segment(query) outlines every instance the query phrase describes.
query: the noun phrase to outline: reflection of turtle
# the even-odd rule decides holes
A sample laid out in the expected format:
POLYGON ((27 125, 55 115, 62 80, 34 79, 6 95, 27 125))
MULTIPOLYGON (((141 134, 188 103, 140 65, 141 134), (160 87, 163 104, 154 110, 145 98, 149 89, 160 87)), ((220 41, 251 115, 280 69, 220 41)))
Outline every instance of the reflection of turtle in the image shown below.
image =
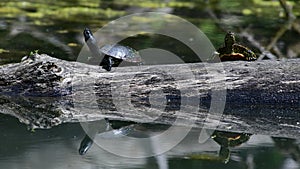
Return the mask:
POLYGON ((136 63, 141 63, 141 57, 137 51, 127 46, 122 46, 117 44, 115 45, 105 45, 100 48, 98 47, 97 42, 92 33, 88 28, 85 28, 84 32, 83 32, 85 40, 94 58, 98 59, 102 57, 104 57, 100 64, 104 70, 110 71, 112 66, 117 67, 123 60, 127 62, 136 63))
POLYGON ((90 149, 94 142, 95 135, 103 133, 104 134, 109 137, 114 138, 122 137, 122 136, 130 134, 134 129, 135 125, 138 125, 138 123, 130 121, 111 120, 107 118, 102 119, 104 120, 95 121, 88 124, 91 131, 85 131, 90 133, 85 135, 85 136, 81 142, 79 148, 79 154, 81 155, 85 155, 89 149, 90 149))
POLYGON ((253 51, 252 51, 246 47, 242 46, 243 45, 236 44, 234 33, 230 32, 228 32, 225 37, 225 43, 224 47, 219 48, 217 51, 222 62, 223 61, 232 61, 239 60, 252 61, 257 59, 257 58, 253 51))
POLYGON ((230 151, 229 147, 234 147, 246 142, 247 141, 248 141, 251 135, 251 134, 240 133, 226 132, 218 131, 214 131, 214 132, 211 136, 211 138, 221 146, 218 156, 214 156, 210 154, 194 154, 188 157, 192 158, 190 159, 206 160, 219 161, 225 163, 226 163, 229 161, 230 155, 230 151))
POLYGON ((100 138, 111 139, 116 139, 121 138, 125 136, 137 138, 146 138, 150 136, 149 134, 150 132, 152 137, 156 132, 162 132, 166 130, 171 126, 169 125, 160 124, 144 123, 139 123, 131 121, 111 120, 107 118, 104 118, 104 120, 95 121, 89 123, 89 127, 84 128, 88 128, 92 131, 86 130, 86 132, 88 132, 82 140, 79 147, 79 154, 81 155, 85 155, 92 146, 94 142, 94 140, 96 136, 100 138))
POLYGON ((219 154, 220 158, 224 159, 225 164, 227 162, 228 162, 230 156, 230 152, 229 147, 233 147, 238 146, 248 141, 251 135, 252 134, 240 133, 226 132, 220 131, 216 131, 212 134, 211 138, 221 146, 221 148, 219 154))
POLYGON ((79 154, 81 155, 85 155, 89 149, 90 149, 94 142, 93 140, 96 134, 103 133, 107 132, 111 137, 119 137, 116 135, 126 135, 130 133, 133 128, 132 124, 137 124, 134 122, 127 121, 111 120, 107 119, 109 118, 104 118, 104 121, 101 120, 89 123, 90 127, 90 128, 94 129, 93 131, 88 134, 87 133, 81 142, 79 148, 79 154), (106 126, 104 130, 103 126, 106 126), (100 126, 99 130, 97 127, 99 127, 100 126), (108 132, 111 131, 111 133, 108 132))

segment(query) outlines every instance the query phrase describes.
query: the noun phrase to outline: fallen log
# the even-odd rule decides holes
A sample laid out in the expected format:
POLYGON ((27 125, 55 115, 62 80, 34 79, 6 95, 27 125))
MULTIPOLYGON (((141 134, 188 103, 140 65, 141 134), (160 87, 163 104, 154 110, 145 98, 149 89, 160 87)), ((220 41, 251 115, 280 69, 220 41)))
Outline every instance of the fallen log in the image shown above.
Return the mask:
POLYGON ((99 67, 82 63, 65 61, 50 57, 44 54, 40 55, 36 54, 25 58, 19 63, 4 65, 0 67, 0 112, 15 116, 22 122, 33 128, 48 128, 66 122, 81 122, 98 120, 105 118, 146 123, 154 123, 201 127, 230 131, 265 134, 269 135, 289 137, 300 137, 300 131, 300 94, 300 59, 294 59, 278 61, 236 62, 182 64, 166 65, 150 65, 113 68, 112 72, 107 72, 99 67))

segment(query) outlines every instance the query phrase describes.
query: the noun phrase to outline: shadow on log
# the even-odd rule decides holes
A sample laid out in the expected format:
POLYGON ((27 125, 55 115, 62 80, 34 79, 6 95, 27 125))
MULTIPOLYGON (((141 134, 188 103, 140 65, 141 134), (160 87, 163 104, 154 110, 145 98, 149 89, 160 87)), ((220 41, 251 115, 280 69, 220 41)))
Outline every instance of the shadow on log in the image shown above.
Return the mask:
POLYGON ((0 66, 0 112, 15 116, 22 122, 33 128, 48 128, 66 122, 81 122, 99 120, 105 118, 146 123, 157 123, 209 128, 229 131, 265 134, 269 135, 287 137, 300 137, 300 119, 299 115, 300 109, 300 59, 294 59, 279 61, 235 62, 164 65, 123 67, 114 68, 111 72, 107 72, 99 67, 82 63, 59 60, 43 54, 24 58, 21 63, 0 66))

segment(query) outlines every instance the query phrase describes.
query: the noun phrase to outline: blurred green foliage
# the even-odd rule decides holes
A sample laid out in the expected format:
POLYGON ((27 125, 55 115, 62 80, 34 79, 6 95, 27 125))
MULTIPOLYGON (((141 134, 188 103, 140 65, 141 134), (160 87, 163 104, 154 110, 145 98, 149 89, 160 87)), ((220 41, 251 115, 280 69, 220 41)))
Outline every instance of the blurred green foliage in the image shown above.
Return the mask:
MULTIPOLYGON (((118 0, 77 0, 73 1, 69 0, 55 0, 49 1, 37 0, 17 1, 19 0, 0 1, 0 40, 1 49, 6 52, 0 52, 0 64, 11 62, 18 62, 22 56, 28 54, 28 51, 39 49, 41 53, 46 53, 56 57, 71 60, 75 60, 78 53, 82 47, 81 34, 84 27, 89 27, 93 30, 99 29, 100 27, 113 20, 132 13, 153 11, 170 13, 186 19, 194 24, 202 30, 210 39, 216 48, 222 45, 225 32, 229 30, 238 32, 244 29, 249 29, 263 45, 267 45, 271 38, 276 32, 286 21, 285 14, 278 0, 247 0, 243 1, 237 0, 193 0, 189 1, 185 0, 118 0), (50 42, 49 37, 53 37, 62 43, 55 46, 50 42), (66 51, 65 48, 70 48, 70 51, 66 51), (32 32, 38 32, 34 36, 32 32), (18 33, 14 33, 17 29, 18 33)), ((292 32, 285 35, 282 40, 284 44, 281 50, 284 51, 288 43, 297 43, 295 32, 292 32)), ((299 18, 300 13, 300 4, 298 0, 288 0, 287 3, 293 7, 293 14, 299 18)), ((152 44, 158 41, 147 38, 148 41, 139 45, 147 48, 146 44, 152 44)), ((167 41, 162 44, 170 43, 167 41)))

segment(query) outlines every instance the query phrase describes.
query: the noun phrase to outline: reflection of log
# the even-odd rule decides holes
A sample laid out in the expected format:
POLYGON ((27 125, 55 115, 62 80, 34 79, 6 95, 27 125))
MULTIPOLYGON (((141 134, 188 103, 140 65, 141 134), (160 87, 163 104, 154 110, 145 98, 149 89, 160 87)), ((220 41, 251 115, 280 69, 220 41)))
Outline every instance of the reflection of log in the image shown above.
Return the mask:
POLYGON ((245 62, 206 63, 128 67, 113 68, 112 72, 107 72, 96 66, 88 65, 82 63, 62 61, 45 55, 34 55, 36 56, 25 59, 20 63, 0 66, 0 112, 18 117, 23 122, 36 127, 47 128, 65 122, 94 120, 108 117, 113 119, 130 120, 141 122, 167 123, 190 126, 194 125, 200 127, 205 123, 208 128, 216 126, 216 122, 220 119, 219 129, 235 131, 296 137, 300 135, 300 119, 299 115, 300 105, 300 60, 245 62), (226 101, 226 106, 222 117, 222 106, 226 101))

